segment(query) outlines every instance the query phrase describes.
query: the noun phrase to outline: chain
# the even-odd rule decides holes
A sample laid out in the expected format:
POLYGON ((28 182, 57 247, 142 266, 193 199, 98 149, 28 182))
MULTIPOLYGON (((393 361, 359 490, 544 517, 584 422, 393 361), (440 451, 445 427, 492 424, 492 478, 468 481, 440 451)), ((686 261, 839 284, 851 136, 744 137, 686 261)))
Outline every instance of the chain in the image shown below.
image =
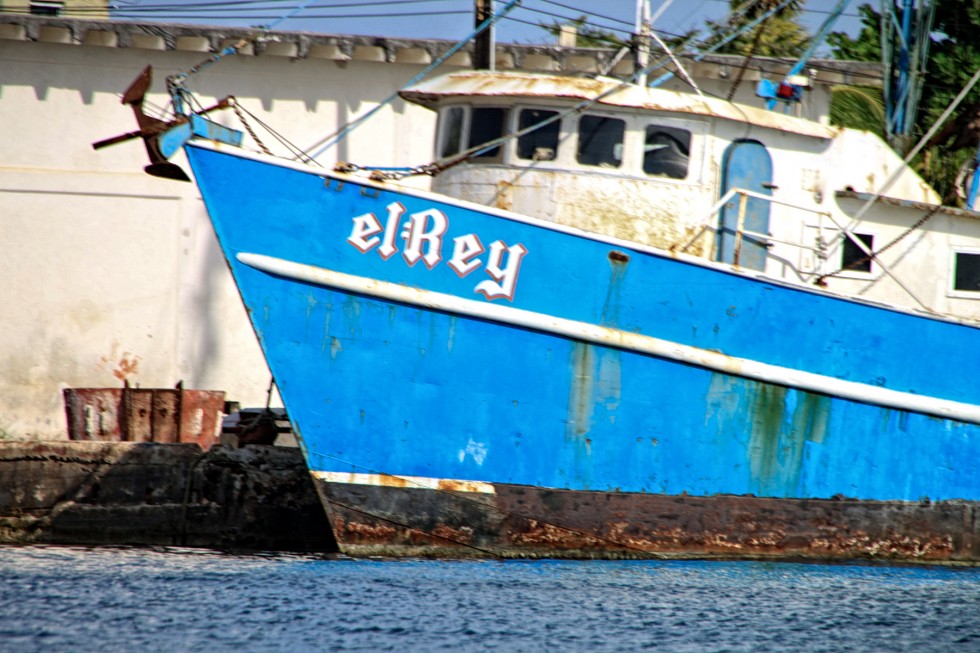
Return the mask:
POLYGON ((168 85, 172 84, 176 86, 181 86, 188 77, 197 73, 204 68, 218 61, 226 56, 238 53, 242 48, 256 38, 242 38, 238 42, 231 46, 227 47, 194 65, 185 72, 172 75, 168 79, 168 85))
POLYGON ((367 166, 363 166, 350 162, 340 161, 335 164, 333 170, 338 173, 351 174, 358 172, 369 172, 369 179, 380 182, 392 180, 399 180, 410 176, 427 175, 434 175, 437 171, 431 164, 402 168, 384 168, 367 166))
POLYGON ((237 102, 237 98, 231 97, 231 105, 242 124, 248 133, 264 153, 271 156, 272 153, 259 137, 245 117, 237 102))
POLYGON ((853 261, 837 270, 820 276, 814 282, 815 285, 822 286, 826 286, 825 280, 853 268, 864 264, 876 258, 888 250, 913 232, 918 229, 940 211, 942 204, 938 204, 925 214, 917 221, 901 234, 881 248, 853 261))

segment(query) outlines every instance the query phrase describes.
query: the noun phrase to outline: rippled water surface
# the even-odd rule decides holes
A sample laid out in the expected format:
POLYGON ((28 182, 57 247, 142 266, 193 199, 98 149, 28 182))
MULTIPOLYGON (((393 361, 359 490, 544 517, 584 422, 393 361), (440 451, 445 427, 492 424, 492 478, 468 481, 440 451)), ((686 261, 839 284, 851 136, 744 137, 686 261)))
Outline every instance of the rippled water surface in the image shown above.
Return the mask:
POLYGON ((188 549, 1 547, 0 552, 0 651, 206 651, 633 651, 980 651, 980 570, 906 567, 841 566, 743 562, 623 562, 363 560, 285 555, 232 555, 188 549))

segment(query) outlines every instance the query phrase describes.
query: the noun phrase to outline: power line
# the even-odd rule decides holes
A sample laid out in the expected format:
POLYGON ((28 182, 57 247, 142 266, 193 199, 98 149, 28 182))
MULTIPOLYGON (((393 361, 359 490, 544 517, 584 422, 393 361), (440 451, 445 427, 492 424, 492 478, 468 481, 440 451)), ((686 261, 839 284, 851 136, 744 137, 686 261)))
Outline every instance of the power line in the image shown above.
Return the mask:
MULTIPOLYGON (((579 17, 567 16, 567 15, 551 12, 545 10, 528 7, 521 7, 523 13, 534 13, 571 22, 579 21, 579 17)), ((631 30, 627 30, 620 27, 616 27, 589 22, 588 24, 595 27, 621 33, 632 34, 631 30)), ((517 21, 521 23, 526 21, 517 21)))
POLYGON ((599 18, 626 25, 631 29, 635 26, 633 22, 627 21, 614 17, 607 16, 586 10, 583 10, 573 6, 564 4, 553 0, 541 0, 542 2, 575 11, 581 11, 586 14, 599 18))
MULTIPOLYGON (((133 5, 124 9, 112 8, 112 13, 144 13, 162 11, 179 11, 183 13, 193 13, 212 10, 218 8, 227 8, 228 12, 242 10, 273 9, 264 5, 297 4, 295 0, 224 0, 211 2, 196 2, 192 4, 167 3, 161 4, 133 5), (253 5, 263 5, 257 8, 253 5)), ((321 5, 317 9, 364 8, 387 5, 403 5, 453 1, 451 0, 373 0, 369 2, 349 2, 321 5)), ((97 7, 77 7, 70 10, 104 11, 104 9, 97 7)))
MULTIPOLYGON (((829 15, 835 12, 829 10, 813 9, 809 9, 805 5, 798 9, 799 14, 814 14, 829 15)), ((852 18, 861 18, 861 14, 847 13, 842 13, 841 16, 852 18)), ((730 1, 726 0, 706 0, 708 1, 728 5, 730 1)), ((870 4, 868 1, 862 4, 870 4)))
MULTIPOLYGON (((457 11, 434 11, 406 12, 379 14, 303 14, 302 19, 343 19, 366 18, 399 18, 421 16, 472 15, 469 11, 461 10, 457 11)), ((189 15, 183 12, 158 12, 153 14, 153 18, 186 18, 216 20, 232 18, 229 14, 206 15, 189 15)), ((278 18, 279 14, 253 14, 243 15, 236 13, 235 18, 247 19, 278 18)), ((126 13, 116 13, 113 17, 122 18, 134 18, 145 19, 147 16, 131 16, 126 13)), ((263 11, 258 8, 251 11, 263 11)))

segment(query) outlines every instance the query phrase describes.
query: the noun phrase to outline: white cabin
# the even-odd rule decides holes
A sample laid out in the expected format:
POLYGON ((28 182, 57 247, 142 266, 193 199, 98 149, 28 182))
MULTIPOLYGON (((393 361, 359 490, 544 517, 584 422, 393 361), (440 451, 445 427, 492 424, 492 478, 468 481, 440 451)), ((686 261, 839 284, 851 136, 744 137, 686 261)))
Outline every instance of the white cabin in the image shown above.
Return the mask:
POLYGON ((879 138, 870 133, 834 127, 772 111, 697 95, 624 84, 619 80, 507 72, 465 71, 436 78, 402 91, 403 98, 438 111, 435 160, 449 165, 432 181, 435 192, 673 251, 681 251, 801 284, 819 283, 829 289, 915 309, 980 320, 980 214, 939 206, 940 197, 879 138), (457 164, 460 155, 508 134, 517 136, 475 152, 457 164))

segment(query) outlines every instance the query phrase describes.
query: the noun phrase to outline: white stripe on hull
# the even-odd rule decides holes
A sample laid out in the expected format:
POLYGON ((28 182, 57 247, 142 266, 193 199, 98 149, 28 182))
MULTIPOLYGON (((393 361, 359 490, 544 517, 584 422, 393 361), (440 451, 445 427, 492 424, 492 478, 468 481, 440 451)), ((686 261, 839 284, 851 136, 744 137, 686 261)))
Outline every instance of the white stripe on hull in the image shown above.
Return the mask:
POLYGON ((494 486, 487 482, 410 476, 398 476, 386 474, 333 472, 329 471, 311 471, 314 477, 324 482, 335 483, 419 489, 423 489, 490 494, 495 494, 494 486))
POLYGON ((273 274, 384 300, 413 305, 427 309, 502 323, 553 334, 563 337, 655 356, 732 375, 850 400, 878 405, 902 411, 916 412, 980 425, 980 406, 899 391, 736 357, 654 337, 552 316, 507 306, 482 302, 379 280, 356 276, 324 268, 253 253, 239 253, 236 258, 245 265, 273 274))

